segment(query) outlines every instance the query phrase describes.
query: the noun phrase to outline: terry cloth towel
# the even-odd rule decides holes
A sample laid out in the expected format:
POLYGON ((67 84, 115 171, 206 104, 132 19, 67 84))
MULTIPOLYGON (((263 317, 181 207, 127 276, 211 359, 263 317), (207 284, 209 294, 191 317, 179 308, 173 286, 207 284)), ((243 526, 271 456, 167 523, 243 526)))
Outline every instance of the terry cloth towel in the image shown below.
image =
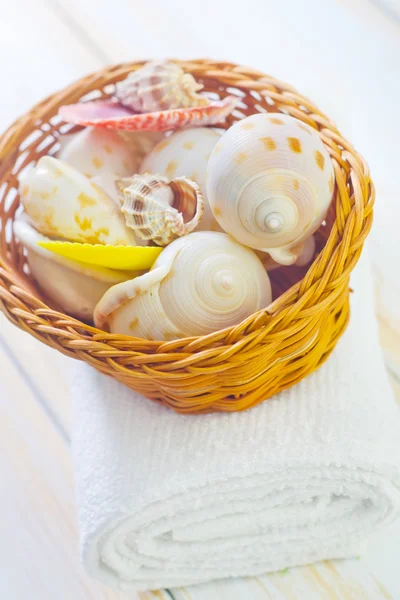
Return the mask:
POLYGON ((224 577, 253 575, 320 560, 358 555, 368 534, 397 517, 400 505, 400 415, 388 382, 379 346, 369 274, 365 264, 359 266, 353 278, 352 313, 350 325, 327 363, 297 386, 244 413, 183 416, 155 404, 83 364, 77 362, 73 376, 73 445, 83 563, 90 575, 113 587, 143 590, 194 584, 224 577))

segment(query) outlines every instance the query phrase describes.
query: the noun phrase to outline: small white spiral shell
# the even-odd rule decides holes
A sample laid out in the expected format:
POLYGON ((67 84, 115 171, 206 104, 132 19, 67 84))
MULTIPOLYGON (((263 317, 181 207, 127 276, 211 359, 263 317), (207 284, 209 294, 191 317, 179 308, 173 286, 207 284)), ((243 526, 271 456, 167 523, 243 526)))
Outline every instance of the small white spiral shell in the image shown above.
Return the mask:
POLYGON ((331 201, 334 187, 334 174, 332 162, 319 136, 312 128, 298 120, 286 115, 257 114, 239 121, 225 133, 212 152, 207 169, 207 191, 209 203, 216 219, 223 229, 244 245, 269 253, 276 262, 283 264, 293 264, 303 250, 303 242, 319 227, 325 216, 331 201))
POLYGON ((110 288, 97 305, 95 311, 95 322, 98 327, 114 332, 152 340, 170 340, 190 336, 204 335, 237 324, 255 312, 267 306, 271 301, 271 288, 267 272, 253 251, 239 244, 226 234, 215 232, 195 232, 176 240, 163 250, 150 272, 135 279, 110 288))

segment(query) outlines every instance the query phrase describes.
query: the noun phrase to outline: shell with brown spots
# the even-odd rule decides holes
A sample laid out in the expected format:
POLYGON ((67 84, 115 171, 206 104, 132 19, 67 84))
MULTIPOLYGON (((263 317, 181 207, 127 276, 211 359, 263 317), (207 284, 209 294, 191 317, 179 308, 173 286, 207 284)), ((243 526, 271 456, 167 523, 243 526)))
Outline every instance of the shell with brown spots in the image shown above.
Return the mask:
POLYGON ((276 150, 276 143, 272 137, 263 137, 259 140, 264 144, 264 148, 267 150, 271 151, 276 150))
POLYGON ((321 170, 324 170, 324 166, 325 162, 324 156, 322 154, 319 150, 316 150, 315 153, 315 159, 316 163, 321 170))
POLYGON ((301 143, 299 139, 294 137, 288 137, 287 139, 289 147, 290 148, 292 152, 299 154, 302 152, 302 148, 301 143))
POLYGON ((166 175, 169 179, 173 179, 175 174, 178 167, 178 162, 175 160, 171 160, 168 164, 166 169, 165 171, 166 175))

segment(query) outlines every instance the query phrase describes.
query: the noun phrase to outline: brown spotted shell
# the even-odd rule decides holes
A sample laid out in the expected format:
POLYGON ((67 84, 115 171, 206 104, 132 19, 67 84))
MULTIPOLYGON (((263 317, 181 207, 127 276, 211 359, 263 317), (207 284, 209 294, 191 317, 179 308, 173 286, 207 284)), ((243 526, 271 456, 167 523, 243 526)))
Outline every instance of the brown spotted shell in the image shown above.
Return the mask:
POLYGON ((207 196, 212 211, 220 226, 242 244, 269 253, 273 260, 281 264, 293 264, 303 251, 304 243, 320 225, 324 219, 332 199, 334 183, 334 173, 332 161, 317 132, 299 120, 283 114, 274 115, 265 113, 251 116, 239 121, 226 131, 211 153, 207 168, 207 196))
POLYGON ((185 177, 181 177, 171 180, 159 175, 147 174, 137 174, 132 177, 117 180, 118 193, 121 206, 121 210, 125 217, 126 225, 132 229, 137 236, 144 240, 150 240, 161 246, 165 246, 175 239, 188 234, 196 228, 202 217, 204 209, 204 199, 199 187, 195 182, 185 177))
POLYGON ((179 65, 166 61, 157 61, 148 63, 143 67, 132 73, 124 80, 116 84, 116 97, 123 105, 130 108, 139 113, 155 112, 179 108, 188 108, 208 105, 209 101, 206 96, 198 94, 204 85, 197 83, 191 74, 185 73, 179 65))
POLYGON ((93 181, 73 167, 62 161, 49 156, 43 156, 20 182, 20 192, 22 204, 31 223, 37 231, 52 238, 93 244, 128 245, 136 245, 134 234, 125 224, 125 220, 118 205, 106 192, 93 181))

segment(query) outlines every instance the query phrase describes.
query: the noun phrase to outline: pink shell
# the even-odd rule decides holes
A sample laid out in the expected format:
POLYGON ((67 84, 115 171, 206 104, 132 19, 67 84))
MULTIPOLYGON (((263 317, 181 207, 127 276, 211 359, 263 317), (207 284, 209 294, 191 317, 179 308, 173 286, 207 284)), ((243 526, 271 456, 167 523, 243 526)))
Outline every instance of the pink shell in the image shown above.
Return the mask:
POLYGON ((59 110, 59 114, 64 121, 80 125, 123 130, 128 131, 166 131, 175 129, 211 125, 222 122, 235 108, 240 99, 233 96, 228 96, 220 101, 212 101, 209 105, 182 109, 176 109, 147 113, 136 113, 118 103, 111 101, 100 101, 74 104, 62 106, 59 110))

